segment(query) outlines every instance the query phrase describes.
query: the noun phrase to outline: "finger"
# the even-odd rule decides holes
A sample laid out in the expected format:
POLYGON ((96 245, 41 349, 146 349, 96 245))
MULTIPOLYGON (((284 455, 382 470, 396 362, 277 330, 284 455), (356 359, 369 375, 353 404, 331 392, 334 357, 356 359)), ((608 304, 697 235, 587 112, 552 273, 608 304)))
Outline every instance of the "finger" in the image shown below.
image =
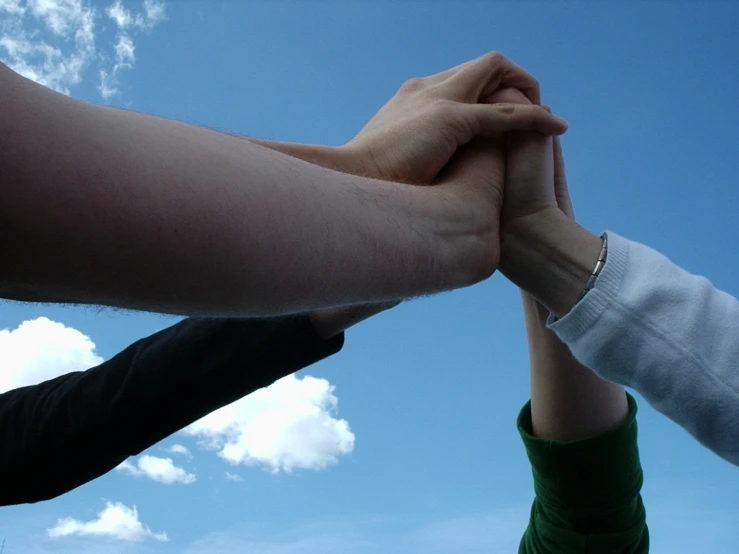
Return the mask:
POLYGON ((529 73, 497 52, 493 52, 484 55, 463 65, 442 84, 446 92, 450 97, 471 103, 477 103, 482 98, 489 96, 497 90, 503 88, 515 88, 520 90, 531 102, 536 104, 540 103, 540 89, 538 81, 529 73))
POLYGON ((430 84, 437 84, 447 80, 464 68, 471 62, 468 61, 457 65, 453 67, 438 73, 424 78, 430 84))
POLYGON ((521 215, 535 212, 545 207, 556 205, 553 178, 552 138, 545 136, 540 133, 527 131, 506 133, 505 150, 506 154, 505 189, 506 210, 511 214, 521 215))
POLYGON ((408 80, 402 85, 401 90, 404 90, 408 92, 415 92, 441 83, 447 80, 461 69, 468 65, 471 62, 466 62, 432 75, 421 77, 412 78, 408 80))
MULTIPOLYGON (((455 104, 459 119, 465 121, 473 136, 484 134, 497 134, 517 130, 534 130, 548 136, 564 134, 568 127, 567 122, 548 112, 540 106, 531 104, 500 103, 496 104, 461 104, 455 104)), ((471 135, 467 140, 472 139, 471 135)))
POLYGON ((479 103, 486 104, 504 103, 527 104, 531 104, 531 102, 520 90, 513 88, 505 88, 497 91, 491 95, 481 99, 479 103))
POLYGON ((561 142, 559 137, 554 137, 552 146, 553 158, 554 186, 555 190, 555 194, 559 208, 569 217, 574 220, 574 211, 569 192, 565 169, 565 164, 562 152, 561 142))

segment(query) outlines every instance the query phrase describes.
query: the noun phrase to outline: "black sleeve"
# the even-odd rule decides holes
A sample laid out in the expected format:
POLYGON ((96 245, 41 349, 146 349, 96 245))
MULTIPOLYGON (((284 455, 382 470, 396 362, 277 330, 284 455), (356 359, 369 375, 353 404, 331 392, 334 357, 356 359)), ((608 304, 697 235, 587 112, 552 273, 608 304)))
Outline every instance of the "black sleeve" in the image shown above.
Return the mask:
POLYGON ((293 316, 273 319, 188 319, 133 344, 105 363, 83 372, 70 373, 34 386, 22 387, 0 395, 0 506, 41 501, 56 497, 106 473, 130 456, 135 455, 207 414, 283 377, 338 352, 343 347, 343 333, 328 341, 320 340, 307 317, 293 316))

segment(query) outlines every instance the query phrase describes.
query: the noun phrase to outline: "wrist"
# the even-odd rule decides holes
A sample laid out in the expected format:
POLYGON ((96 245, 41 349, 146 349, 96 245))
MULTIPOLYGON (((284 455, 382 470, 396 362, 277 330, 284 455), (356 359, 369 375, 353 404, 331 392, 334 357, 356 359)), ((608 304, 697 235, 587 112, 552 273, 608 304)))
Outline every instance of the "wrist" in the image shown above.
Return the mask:
POLYGON ((519 219, 503 226, 501 237, 501 272, 522 289, 528 292, 557 317, 565 316, 578 301, 598 260, 602 245, 602 239, 583 228, 559 210, 551 208, 519 219))

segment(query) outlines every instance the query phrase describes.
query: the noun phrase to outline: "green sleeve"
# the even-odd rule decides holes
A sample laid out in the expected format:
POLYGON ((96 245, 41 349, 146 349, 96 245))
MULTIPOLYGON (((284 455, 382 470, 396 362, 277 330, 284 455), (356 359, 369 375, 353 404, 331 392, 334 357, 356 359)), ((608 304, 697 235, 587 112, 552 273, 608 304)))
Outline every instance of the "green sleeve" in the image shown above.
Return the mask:
POLYGON ((647 554, 649 550, 649 538, 645 510, 640 493, 643 479, 637 444, 636 401, 628 394, 629 418, 618 428, 591 438, 568 442, 559 442, 539 439, 533 436, 530 403, 524 406, 518 418, 518 428, 532 466, 535 494, 528 527, 520 543, 519 554, 647 554))

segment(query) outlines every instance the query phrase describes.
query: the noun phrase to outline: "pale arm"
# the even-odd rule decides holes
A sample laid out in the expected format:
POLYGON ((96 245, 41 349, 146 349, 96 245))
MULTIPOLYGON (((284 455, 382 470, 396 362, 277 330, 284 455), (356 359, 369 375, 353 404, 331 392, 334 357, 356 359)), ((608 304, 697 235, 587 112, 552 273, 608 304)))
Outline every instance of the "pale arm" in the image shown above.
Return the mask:
POLYGON ((232 315, 274 315, 348 304, 396 299, 472 284, 478 277, 443 269, 453 267, 457 240, 468 243, 471 238, 445 227, 439 212, 445 209, 417 188, 352 176, 325 169, 224 134, 147 115, 88 104, 63 96, 21 77, 0 64, 0 217, 1 239, 0 295, 10 299, 90 303, 185 314, 232 315))
MULTIPOLYGON (((532 466, 536 496, 532 509, 530 523, 522 539, 519 552, 523 554, 584 552, 641 554, 649 551, 649 535, 643 503, 639 493, 643 481, 637 447, 636 406, 621 386, 604 381, 578 362, 569 350, 546 325, 550 312, 528 293, 521 291, 528 338, 531 373, 531 401, 521 412, 517 423, 532 466)), ((563 160, 558 140, 550 148, 548 139, 538 138, 545 150, 553 150, 554 191, 559 208, 574 224, 574 212, 569 198, 563 160)), ((529 148, 537 148, 532 141, 529 148)))
POLYGON ((577 440, 591 437, 615 428, 622 424, 628 416, 628 403, 623 387, 603 380, 578 362, 563 343, 545 326, 549 312, 527 293, 523 292, 522 296, 529 348, 531 383, 531 413, 534 435, 543 439, 561 441, 577 440))

